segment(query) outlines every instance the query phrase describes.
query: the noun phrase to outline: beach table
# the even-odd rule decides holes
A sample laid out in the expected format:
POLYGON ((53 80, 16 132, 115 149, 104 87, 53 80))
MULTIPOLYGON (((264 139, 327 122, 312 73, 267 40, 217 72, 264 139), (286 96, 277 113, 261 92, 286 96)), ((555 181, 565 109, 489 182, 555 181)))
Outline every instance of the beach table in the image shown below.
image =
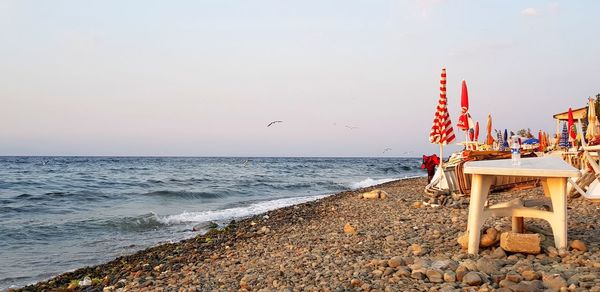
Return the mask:
POLYGON ((519 231, 522 227, 522 217, 540 218, 548 221, 552 228, 556 248, 567 248, 567 217, 566 194, 567 179, 580 176, 580 171, 556 157, 540 157, 538 158, 522 158, 519 166, 513 166, 511 159, 466 162, 464 166, 464 174, 472 174, 472 179, 467 231, 469 235, 468 242, 468 253, 477 255, 480 241, 480 230, 486 218, 493 216, 511 216, 513 220, 513 231, 519 231), (484 206, 487 200, 490 188, 497 176, 513 176, 538 177, 542 183, 545 195, 551 199, 552 211, 547 211, 526 207, 522 204, 506 202, 487 207, 484 206))

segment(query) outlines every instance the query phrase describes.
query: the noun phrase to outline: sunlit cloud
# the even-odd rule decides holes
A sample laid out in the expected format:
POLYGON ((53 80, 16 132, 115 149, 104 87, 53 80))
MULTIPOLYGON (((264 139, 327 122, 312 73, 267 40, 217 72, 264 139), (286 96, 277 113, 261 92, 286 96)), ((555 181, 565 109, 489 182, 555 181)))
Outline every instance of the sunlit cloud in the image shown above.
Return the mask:
POLYGON ((527 16, 535 16, 539 15, 538 11, 534 8, 530 7, 531 8, 527 8, 521 11, 521 14, 527 16))

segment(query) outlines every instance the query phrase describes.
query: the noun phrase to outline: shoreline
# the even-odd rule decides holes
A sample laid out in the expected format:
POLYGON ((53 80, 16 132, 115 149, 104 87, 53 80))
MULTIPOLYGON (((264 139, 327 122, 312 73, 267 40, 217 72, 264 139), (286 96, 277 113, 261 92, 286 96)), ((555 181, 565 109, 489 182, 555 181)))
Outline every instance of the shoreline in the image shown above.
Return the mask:
POLYGON ((308 200, 290 205, 279 206, 269 210, 247 216, 235 217, 225 220, 212 220, 198 224, 206 223, 207 227, 212 222, 218 222, 219 226, 215 228, 209 228, 198 230, 196 234, 186 238, 173 242, 162 242, 131 253, 124 254, 116 256, 111 260, 88 266, 75 268, 36 282, 31 283, 17 288, 3 288, 6 289, 12 289, 18 291, 30 287, 35 287, 42 283, 50 282, 65 275, 92 268, 109 264, 120 259, 136 255, 164 245, 170 245, 177 244, 203 236, 210 232, 217 232, 221 230, 229 230, 231 222, 251 220, 255 217, 259 217, 264 214, 277 210, 296 206, 320 200, 329 197, 338 195, 342 193, 358 191, 365 189, 375 188, 379 186, 392 182, 399 181, 422 178, 426 176, 421 175, 407 176, 400 178, 395 178, 373 179, 369 178, 351 183, 353 185, 360 185, 366 181, 371 180, 375 182, 385 181, 366 186, 361 186, 354 188, 347 186, 351 189, 334 193, 327 193, 327 192, 305 196, 275 199, 274 200, 262 201, 259 203, 290 199, 302 198, 308 200), (225 226, 221 224, 228 221, 225 226))
MULTIPOLYGON (((397 180, 364 188, 338 193, 312 201, 276 209, 234 222, 221 229, 213 229, 204 234, 175 243, 161 244, 96 266, 81 268, 16 290, 21 291, 35 291, 67 288, 74 281, 89 276, 94 285, 84 289, 102 291, 151 289, 167 289, 179 287, 199 288, 203 290, 219 289, 254 290, 261 288, 284 290, 386 289, 454 289, 465 288, 460 281, 435 283, 425 275, 414 277, 413 272, 419 269, 414 264, 429 265, 436 259, 453 262, 457 265, 493 254, 493 250, 483 249, 478 257, 468 256, 456 242, 456 236, 466 228, 467 209, 444 207, 415 207, 413 203, 423 200, 424 177, 397 180), (391 196, 385 200, 362 200, 357 197, 359 193, 378 188, 386 191, 391 196), (357 229, 356 234, 348 235, 342 229, 347 222, 357 229), (403 265, 392 267, 386 263, 393 257, 402 258, 403 265), (421 252, 415 253, 416 245, 421 252)), ((580 221, 572 225, 569 221, 569 239, 580 239, 588 244, 589 251, 585 253, 571 251, 564 266, 578 264, 589 281, 578 282, 576 288, 591 284, 600 286, 600 245, 589 238, 600 235, 599 230, 581 230, 580 221)), ((503 269, 514 260, 529 260, 534 271, 536 260, 564 261, 565 257, 537 256, 540 258, 517 254, 503 257, 503 269)), ((579 199, 577 205, 588 215, 598 214, 599 207, 579 199)), ((516 195, 526 196, 539 195, 539 189, 494 195, 496 196, 516 195)), ((593 217, 582 224, 587 229, 592 225, 599 226, 598 218, 593 217)), ((503 219, 493 220, 505 227, 510 225, 510 220, 503 219)), ((544 223, 534 221, 533 225, 544 227, 544 223)), ((535 270, 542 276, 547 271, 535 270)), ((489 280, 482 285, 493 286, 489 280)))

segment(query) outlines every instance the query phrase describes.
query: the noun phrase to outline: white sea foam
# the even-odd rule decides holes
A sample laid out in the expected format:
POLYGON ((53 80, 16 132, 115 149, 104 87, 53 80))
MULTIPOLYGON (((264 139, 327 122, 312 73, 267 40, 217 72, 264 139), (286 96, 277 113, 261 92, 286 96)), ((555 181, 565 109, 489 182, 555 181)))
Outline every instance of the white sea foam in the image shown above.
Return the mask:
POLYGON ((351 189, 356 189, 369 187, 371 186, 380 184, 396 180, 400 179, 399 178, 395 178, 377 179, 368 178, 359 182, 355 182, 350 184, 351 189))
POLYGON ((350 188, 353 189, 357 189, 364 188, 372 186, 389 182, 399 180, 419 177, 421 176, 404 176, 406 177, 398 178, 392 178, 376 179, 368 178, 358 182, 354 182, 349 184, 350 188))
POLYGON ((217 210, 212 210, 197 212, 185 212, 176 215, 160 216, 156 219, 163 224, 176 224, 202 222, 213 221, 224 221, 239 218, 247 217, 280 208, 315 200, 328 196, 329 195, 319 195, 317 196, 311 196, 288 198, 266 201, 252 204, 248 206, 217 210))

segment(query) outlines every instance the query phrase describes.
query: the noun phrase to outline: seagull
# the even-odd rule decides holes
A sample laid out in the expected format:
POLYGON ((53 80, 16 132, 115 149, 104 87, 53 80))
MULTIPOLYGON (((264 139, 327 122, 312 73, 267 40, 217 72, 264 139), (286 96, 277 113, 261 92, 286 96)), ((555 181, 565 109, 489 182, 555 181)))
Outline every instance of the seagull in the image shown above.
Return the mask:
POLYGON ((354 126, 353 126, 345 125, 345 127, 351 130, 354 130, 359 128, 354 126))
POLYGON ((387 153, 385 152, 390 151, 393 149, 391 148, 385 148, 382 153, 387 153))
POLYGON ((274 121, 273 121, 268 124, 267 127, 269 127, 274 124, 278 123, 282 123, 284 121, 278 120, 274 121))

